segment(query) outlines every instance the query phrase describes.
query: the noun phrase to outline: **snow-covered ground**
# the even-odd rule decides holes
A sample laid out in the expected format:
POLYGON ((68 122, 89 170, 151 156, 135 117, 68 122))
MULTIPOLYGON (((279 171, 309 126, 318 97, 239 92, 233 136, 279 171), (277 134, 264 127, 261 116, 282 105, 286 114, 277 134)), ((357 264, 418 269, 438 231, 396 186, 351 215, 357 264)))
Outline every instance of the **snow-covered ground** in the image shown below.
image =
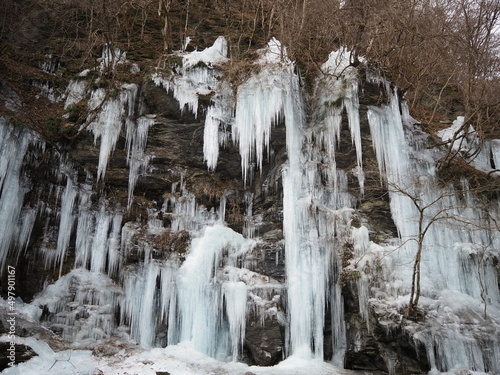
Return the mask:
MULTIPOLYGON (((18 374, 27 375, 69 375, 73 374, 86 375, 155 375, 159 373, 168 373, 172 375, 251 375, 276 375, 283 374, 290 375, 313 374, 317 375, 338 374, 356 374, 356 372, 340 369, 319 360, 309 360, 293 356, 273 367, 257 367, 235 362, 226 363, 215 360, 193 349, 190 343, 186 342, 165 348, 157 348, 147 351, 136 349, 124 349, 112 356, 99 357, 93 356, 91 351, 85 350, 67 350, 59 352, 55 352, 44 342, 31 337, 29 338, 18 338, 16 343, 30 346, 38 355, 25 362, 13 367, 5 369, 1 374, 10 375, 18 374)), ((7 337, 3 336, 0 341, 5 341, 7 337)))
MULTIPOLYGON (((55 353, 45 342, 32 338, 18 338, 18 343, 29 345, 38 355, 28 361, 6 369, 1 373, 7 375, 115 375, 155 375, 159 374, 182 375, 341 375, 369 374, 367 373, 341 369, 316 359, 306 359, 295 356, 290 357, 275 366, 267 367, 248 366, 242 363, 233 362, 227 363, 218 361, 193 349, 190 343, 186 342, 165 348, 157 348, 146 351, 135 349, 123 350, 112 356, 97 357, 87 350, 67 350, 55 353)), ((444 373, 432 370, 428 375, 480 375, 486 373, 458 370, 444 373)), ((5 341, 5 335, 0 340, 5 341)))

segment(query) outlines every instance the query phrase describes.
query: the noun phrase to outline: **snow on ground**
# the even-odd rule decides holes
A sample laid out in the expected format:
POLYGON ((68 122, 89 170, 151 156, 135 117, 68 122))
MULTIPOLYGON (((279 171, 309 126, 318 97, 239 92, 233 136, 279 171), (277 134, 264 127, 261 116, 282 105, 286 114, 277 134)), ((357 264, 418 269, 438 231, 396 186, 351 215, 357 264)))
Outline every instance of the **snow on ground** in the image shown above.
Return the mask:
POLYGON ((99 362, 97 367, 105 374, 121 375, 134 374, 155 375, 157 371, 167 371, 172 375, 224 375, 243 375, 249 373, 266 375, 285 374, 289 375, 312 374, 349 374, 353 372, 336 368, 326 363, 315 360, 308 360, 292 357, 273 367, 258 367, 234 362, 228 363, 220 362, 193 349, 188 341, 180 344, 161 349, 157 348, 150 351, 138 353, 124 359, 117 358, 113 360, 105 359, 105 363, 99 362))
MULTIPOLYGON (((273 367, 259 367, 233 362, 227 363, 218 361, 203 354, 193 349, 191 343, 185 342, 165 348, 157 348, 146 351, 134 349, 128 350, 124 349, 114 356, 99 357, 93 356, 90 351, 82 350, 67 350, 55 353, 46 343, 33 338, 16 338, 17 343, 29 346, 39 355, 14 367, 5 369, 1 374, 8 375, 130 375, 156 375, 163 372, 172 375, 334 375, 346 375, 365 374, 367 373, 341 369, 316 359, 308 359, 292 356, 273 367)), ((458 370, 448 372, 430 371, 428 375, 482 375, 486 373, 458 370)), ((1 336, 0 342, 7 341, 7 336, 1 336)))
POLYGON ((308 360, 293 356, 273 367, 258 367, 234 362, 228 363, 220 362, 193 349, 190 343, 186 342, 165 348, 157 348, 147 351, 136 351, 129 354, 124 350, 111 357, 93 357, 90 351, 76 350, 68 350, 56 353, 45 343, 32 338, 18 338, 18 342, 31 346, 38 355, 26 362, 5 370, 1 373, 7 375, 70 375, 74 374, 85 375, 155 375, 159 372, 167 372, 173 375, 282 375, 301 375, 305 374, 324 375, 345 375, 358 373, 352 371, 339 369, 327 363, 316 360, 308 360))
MULTIPOLYGON (((90 351, 80 350, 68 350, 59 352, 55 352, 44 342, 31 337, 28 338, 16 337, 16 344, 23 344, 32 348, 38 355, 25 362, 13 367, 9 367, 2 372, 2 374, 9 375, 19 374, 28 375, 64 375, 77 374, 88 375, 92 374, 96 368, 94 360, 90 351)), ((8 341, 8 336, 1 336, 0 341, 8 341)))
MULTIPOLYGON (((335 375, 362 374, 357 372, 337 368, 329 364, 316 359, 306 359, 292 356, 273 367, 265 367, 249 366, 243 363, 231 362, 222 362, 208 356, 194 349, 192 343, 188 341, 162 348, 154 348, 150 350, 143 350, 131 341, 127 343, 120 340, 115 342, 107 340, 108 346, 104 342, 98 346, 102 350, 117 353, 113 355, 95 355, 89 350, 79 350, 73 348, 81 348, 77 342, 70 343, 62 340, 53 344, 47 341, 55 339, 36 333, 36 326, 45 331, 37 322, 39 311, 29 304, 24 304, 20 300, 16 302, 16 321, 19 328, 33 330, 33 337, 23 337, 15 336, 16 345, 27 345, 38 355, 25 362, 5 369, 1 375, 155 375, 159 372, 167 372, 171 375, 310 375, 335 375), (58 351, 55 347, 65 349, 58 351)), ((9 307, 4 299, 0 299, 0 314, 7 314, 9 307)), ((9 334, 0 335, 0 342, 10 342, 9 334)), ((96 353, 103 353, 99 349, 96 353)))

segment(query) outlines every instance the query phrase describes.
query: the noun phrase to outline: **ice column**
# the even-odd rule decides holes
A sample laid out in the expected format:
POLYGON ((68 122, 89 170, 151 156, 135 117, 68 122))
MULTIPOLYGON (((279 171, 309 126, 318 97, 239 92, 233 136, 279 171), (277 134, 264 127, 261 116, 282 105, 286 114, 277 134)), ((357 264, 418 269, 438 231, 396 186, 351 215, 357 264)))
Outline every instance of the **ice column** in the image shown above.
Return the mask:
POLYGON ((206 114, 204 132, 204 160, 206 161, 208 169, 212 171, 216 168, 219 152, 219 147, 227 144, 230 133, 227 129, 233 120, 234 102, 232 87, 227 84, 221 84, 220 87, 219 93, 212 98, 212 104, 208 109, 206 114))
POLYGON ((67 184, 61 200, 61 206, 60 219, 55 262, 60 262, 59 271, 59 277, 61 277, 65 254, 68 248, 72 232, 75 217, 73 211, 74 202, 77 195, 77 190, 72 180, 68 175, 67 180, 67 184))
POLYGON ((226 346, 228 335, 232 345, 231 357, 235 360, 238 354, 238 348, 243 340, 246 305, 246 286, 237 282, 224 285, 221 291, 221 284, 217 282, 217 270, 221 264, 224 256, 246 251, 253 241, 245 240, 241 235, 228 228, 221 225, 215 225, 210 227, 206 227, 201 237, 193 239, 190 254, 179 270, 177 281, 178 289, 179 322, 178 335, 180 341, 190 340, 195 348, 211 356, 219 358, 229 351, 226 346), (223 296, 229 322, 229 333, 223 322, 222 315, 223 307, 223 296))
POLYGON ((144 348, 150 348, 155 344, 157 323, 155 316, 155 312, 159 306, 159 302, 157 292, 157 278, 160 278, 161 269, 160 265, 154 261, 150 261, 143 265, 144 268, 138 272, 129 272, 125 279, 124 292, 124 298, 122 302, 122 320, 127 319, 130 325, 131 337, 136 340, 144 348))
POLYGON ((23 176, 21 170, 24 159, 29 145, 35 142, 35 138, 25 130, 21 130, 12 126, 2 117, 0 117, 0 273, 3 272, 7 256, 11 246, 15 240, 15 236, 17 232, 18 221, 21 213, 24 195, 28 190, 27 182, 23 180, 23 176))
MULTIPOLYGON (((358 167, 361 172, 361 142, 359 127, 357 89, 357 77, 348 65, 338 69, 343 60, 333 65, 336 55, 332 54, 324 69, 331 74, 338 74, 336 78, 320 78, 317 83, 318 109, 313 116, 314 122, 307 128, 302 127, 304 122, 300 102, 298 98, 299 89, 294 81, 290 88, 291 98, 283 110, 287 132, 287 148, 289 160, 283 171, 284 197, 284 222, 286 253, 286 266, 288 286, 289 352, 296 355, 323 359, 325 316, 328 307, 331 313, 332 325, 333 362, 342 367, 346 347, 345 324, 343 317, 343 301, 338 280, 338 271, 341 266, 340 260, 336 255, 338 246, 349 237, 353 200, 347 192, 347 176, 345 171, 337 170, 335 160, 335 147, 339 139, 344 101, 347 109, 352 139, 357 151, 358 167)), ((358 176, 361 188, 363 184, 362 171, 358 176)))
POLYGON ((223 289, 224 303, 228 319, 231 343, 232 360, 237 361, 240 350, 243 346, 245 334, 246 317, 247 297, 248 293, 246 283, 239 281, 231 281, 223 284, 223 289))
POLYGON ((154 123, 154 119, 144 116, 138 118, 136 122, 128 118, 126 122, 127 124, 126 138, 127 152, 127 161, 129 165, 129 175, 128 198, 128 208, 130 208, 132 202, 134 189, 137 181, 140 174, 144 172, 149 164, 150 156, 145 153, 149 129, 154 123))
POLYGON ((78 219, 76 234, 75 251, 75 268, 87 268, 90 258, 90 254, 92 243, 92 237, 94 226, 94 215, 91 209, 92 186, 86 184, 82 186, 79 194, 78 219))

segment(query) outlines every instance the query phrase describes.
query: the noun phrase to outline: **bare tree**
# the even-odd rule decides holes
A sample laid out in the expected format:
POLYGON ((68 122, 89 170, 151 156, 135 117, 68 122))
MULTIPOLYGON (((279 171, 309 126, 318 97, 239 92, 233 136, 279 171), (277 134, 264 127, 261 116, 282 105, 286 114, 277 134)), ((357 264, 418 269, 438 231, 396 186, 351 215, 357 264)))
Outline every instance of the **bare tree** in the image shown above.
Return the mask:
MULTIPOLYGON (((486 212, 489 219, 484 222, 476 222, 471 218, 459 213, 449 200, 455 201, 465 194, 480 194, 493 186, 482 186, 477 189, 467 189, 463 191, 443 188, 443 192, 438 195, 430 195, 424 191, 426 189, 409 187, 405 188, 393 183, 388 186, 390 192, 407 197, 415 208, 418 216, 416 218, 417 226, 415 234, 408 238, 403 238, 404 242, 415 241, 417 246, 412 268, 411 288, 407 314, 411 316, 418 310, 418 305, 421 293, 421 267, 422 255, 425 250, 425 240, 431 228, 439 222, 443 222, 451 228, 464 229, 468 231, 475 231, 480 230, 493 231, 498 230, 495 218, 489 213, 488 205, 478 199, 474 207, 460 207, 464 212, 469 208, 486 212)), ((486 264, 486 245, 478 243, 472 245, 483 250, 477 252, 476 265, 480 291, 480 296, 484 304, 484 312, 485 318, 487 302, 484 278, 484 268, 486 264)))
POLYGON ((390 192, 400 194, 410 199, 418 214, 417 223, 418 221, 418 228, 415 236, 405 240, 417 242, 417 249, 413 264, 410 298, 408 306, 408 316, 416 312, 421 292, 421 265, 422 253, 424 249, 424 241, 429 230, 437 221, 450 219, 449 211, 452 207, 440 207, 436 210, 434 210, 445 198, 451 195, 448 193, 442 193, 438 196, 433 198, 429 201, 424 200, 424 194, 419 192, 415 192, 416 190, 401 187, 395 184, 390 184, 390 192))
POLYGON ((158 5, 158 16, 163 18, 163 23, 162 34, 164 42, 164 53, 168 53, 171 52, 172 47, 171 32, 172 34, 171 25, 171 17, 170 13, 172 5, 173 0, 159 0, 158 5))

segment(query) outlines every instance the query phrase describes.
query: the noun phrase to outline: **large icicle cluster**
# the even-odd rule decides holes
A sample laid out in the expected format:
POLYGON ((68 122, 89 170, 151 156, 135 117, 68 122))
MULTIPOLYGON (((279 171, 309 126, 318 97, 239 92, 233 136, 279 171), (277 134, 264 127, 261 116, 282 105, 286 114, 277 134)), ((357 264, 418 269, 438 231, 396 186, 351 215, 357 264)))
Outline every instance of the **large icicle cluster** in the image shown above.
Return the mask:
POLYGON ((223 283, 221 289, 221 284, 217 283, 217 271, 224 256, 236 261, 235 254, 244 252, 252 244, 227 227, 220 226, 206 227, 202 237, 193 240, 191 253, 179 270, 178 282, 179 292, 179 308, 180 318, 179 341, 191 340, 195 348, 214 357, 220 357, 224 352, 225 341, 229 338, 232 350, 232 359, 236 360, 243 341, 244 325, 246 320, 247 286, 243 282, 238 280, 223 283), (222 324, 221 314, 223 310, 223 301, 225 301, 225 308, 228 318, 229 331, 222 324))
POLYGON ((69 274, 65 275, 56 282, 46 287, 31 303, 35 306, 44 306, 47 313, 51 313, 51 320, 49 326, 52 330, 61 332, 62 337, 70 340, 76 344, 83 346, 87 343, 92 344, 97 340, 101 340, 109 338, 114 328, 114 310, 116 301, 121 292, 119 288, 105 275, 82 269, 74 269, 69 274))
POLYGON ((27 208, 23 208, 24 195, 29 191, 30 187, 29 182, 25 177, 22 171, 23 163, 29 146, 33 144, 43 146, 42 142, 27 130, 18 128, 10 124, 5 118, 0 116, 0 275, 4 272, 6 259, 11 246, 17 242, 17 246, 22 249, 28 244, 35 217, 33 209, 27 208))
POLYGON ((110 155, 114 150, 120 134, 125 113, 126 104, 132 103, 131 111, 133 111, 137 89, 136 85, 131 84, 126 86, 117 99, 106 99, 107 94, 105 89, 99 89, 94 91, 89 102, 89 108, 91 112, 97 112, 96 118, 89 124, 88 129, 93 131, 95 143, 100 138, 100 148, 99 161, 97 175, 98 179, 104 178, 110 155))
POLYGON ((220 80, 221 73, 213 67, 226 61, 227 42, 220 36, 213 45, 201 52, 186 53, 182 55, 183 61, 182 66, 176 68, 177 73, 165 78, 159 74, 153 75, 153 81, 173 93, 174 98, 179 101, 180 110, 187 108, 197 116, 199 96, 212 95, 212 104, 208 107, 205 118, 204 141, 204 158, 209 170, 215 170, 217 163, 219 147, 227 145, 229 138, 229 126, 232 141, 239 145, 243 177, 245 184, 254 161, 260 169, 265 156, 265 151, 270 151, 269 146, 272 125, 277 124, 289 99, 289 82, 293 73, 293 65, 286 55, 286 50, 279 41, 273 38, 264 49, 260 51, 260 59, 255 62, 257 73, 252 75, 249 79, 237 87, 236 99, 234 98, 233 89, 228 83, 220 80), (276 69, 277 64, 280 68, 276 69))
MULTIPOLYGON (((173 344, 188 340, 201 351, 224 360, 238 360, 243 344, 247 312, 261 307, 263 314, 277 314, 276 305, 280 297, 281 285, 237 265, 242 264, 241 259, 255 243, 223 225, 224 205, 221 201, 221 213, 198 206, 193 195, 186 191, 182 174, 179 182, 173 185, 172 196, 166 200, 162 214, 170 218, 171 227, 167 228, 156 217, 158 213, 152 211, 146 228, 132 222, 123 224, 123 209, 93 192, 94 177, 89 175, 85 182, 79 182, 74 167, 64 159, 56 172, 59 185, 45 185, 42 190, 57 207, 42 205, 21 215, 23 204, 22 198, 28 186, 20 172, 24 159, 19 157, 19 142, 26 144, 22 150, 38 141, 28 133, 19 132, 3 121, 0 128, 5 135, 1 150, 3 154, 2 203, 7 197, 17 210, 1 210, 17 217, 4 221, 13 241, 18 238, 17 246, 22 249, 28 241, 36 216, 46 217, 45 236, 38 250, 42 252, 47 268, 59 268, 59 279, 35 298, 36 308, 44 306, 45 316, 40 310, 34 317, 44 319, 44 324, 61 333, 62 337, 82 346, 93 346, 114 336, 136 340, 144 348, 160 345, 173 344), (176 253, 165 259, 153 259, 153 242, 161 236, 188 231, 195 237, 186 260, 180 269, 176 253), (69 246, 74 246, 74 270, 61 277, 69 246), (127 264, 127 259, 132 256, 143 258, 135 265, 127 264), (14 200, 10 194, 10 184, 21 199, 14 200), (210 317, 210 324, 206 325, 205 317, 210 317)), ((130 161, 140 157, 151 120, 145 117, 143 126, 134 130, 143 133, 129 136, 130 161)), ((5 247, 5 257, 9 248, 5 247)))
MULTIPOLYGON (((231 140, 239 146, 244 183, 252 173, 254 163, 261 169, 266 152, 270 151, 271 127, 282 120, 286 123, 289 161, 284 168, 284 221, 288 283, 288 351, 292 353, 323 358, 323 331, 326 309, 330 306, 334 331, 333 342, 336 362, 342 364, 345 347, 345 332, 342 309, 343 304, 335 270, 340 267, 334 250, 340 239, 323 240, 335 226, 339 226, 338 233, 344 233, 349 226, 350 210, 339 210, 345 206, 351 207, 352 199, 346 192, 347 185, 346 172, 335 169, 335 149, 324 162, 329 171, 318 167, 319 149, 328 142, 335 144, 339 138, 341 113, 345 106, 347 112, 353 141, 356 147, 358 166, 356 172, 362 188, 363 180, 357 92, 358 79, 353 68, 349 67, 348 52, 344 51, 332 55, 325 68, 329 75, 338 75, 338 81, 317 89, 321 96, 322 118, 326 125, 319 136, 326 140, 319 142, 319 148, 302 153, 302 145, 311 143, 302 135, 305 124, 299 81, 292 62, 288 59, 285 48, 275 38, 260 53, 255 73, 238 87, 235 99, 231 87, 217 82, 217 73, 212 68, 217 62, 211 60, 214 52, 220 49, 221 40, 205 51, 183 55, 183 65, 171 78, 166 80, 157 75, 152 79, 172 91, 182 110, 186 106, 196 114, 198 96, 213 92, 212 104, 206 112, 204 140, 204 154, 209 170, 215 170, 220 145, 228 143, 228 125, 232 130, 231 140), (326 174, 331 187, 324 193, 316 186, 326 174), (332 106, 325 102, 339 100, 337 126, 333 117, 332 106), (197 66, 199 61, 203 61, 205 66, 197 66), (310 215, 315 210, 321 211, 316 215, 310 215)), ((173 230, 200 230, 200 226, 185 219, 197 217, 195 199, 181 188, 183 199, 177 199, 174 192, 164 206, 174 214, 173 230)), ((242 284, 234 283, 224 287, 224 296, 236 295, 242 284)), ((206 352, 210 350, 206 343, 200 346, 206 352)), ((236 321, 245 321, 241 315, 236 321)), ((235 343, 233 339, 233 350, 235 354, 235 343)))
MULTIPOLYGON (((232 123, 232 138, 239 146, 243 177, 246 183, 254 161, 260 169, 266 153, 270 148, 271 127, 282 119, 286 125, 288 160, 283 169, 284 201, 284 223, 288 296, 288 353, 302 356, 323 358, 323 332, 327 307, 331 307, 334 332, 333 343, 335 361, 340 365, 343 361, 343 352, 345 348, 345 331, 342 309, 343 302, 334 269, 338 268, 334 240, 324 241, 336 224, 348 227, 348 220, 336 220, 332 214, 344 204, 350 204, 351 200, 345 192, 346 186, 345 173, 333 167, 328 176, 332 183, 331 190, 323 194, 316 186, 323 172, 317 169, 317 149, 302 154, 303 145, 308 143, 304 137, 305 121, 298 76, 294 72, 294 67, 286 54, 286 50, 277 40, 271 39, 257 63, 260 69, 237 88, 236 109, 232 123), (321 213, 312 215, 318 209, 321 213)), ((345 101, 357 154, 358 166, 361 172, 361 152, 357 97, 357 77, 351 77, 348 81, 349 88, 344 92, 339 87, 334 95, 348 94, 345 101)), ((332 125, 325 130, 325 137, 335 140, 340 130, 332 125)), ((211 117, 205 124, 212 128, 211 135, 221 122, 214 122, 211 117)), ((216 158, 206 156, 211 169, 216 158)), ((215 147, 211 146, 210 151, 213 156, 215 147)), ((362 185, 362 173, 358 173, 362 185)), ((330 64, 333 69, 343 70, 330 64)), ((333 152, 330 161, 335 161, 333 152)), ((211 145, 215 137, 210 136, 211 145)), ((320 93, 326 95, 325 90, 320 93)))
MULTIPOLYGON (((99 161, 97 171, 97 180, 104 179, 111 154, 114 152, 124 124, 126 129, 127 161, 129 170, 128 209, 133 201, 133 194, 139 175, 146 171, 151 156, 145 153, 148 131, 154 123, 154 116, 143 116, 138 93, 139 89, 137 85, 124 83, 116 87, 91 89, 89 83, 86 79, 90 71, 86 70, 79 74, 78 78, 70 82, 65 94, 66 99, 64 108, 68 110, 75 106, 79 105, 90 95, 87 105, 88 109, 88 115, 85 123, 81 125, 81 130, 86 129, 93 132, 95 144, 99 139, 99 161)), ((110 69, 115 69, 117 64, 124 64, 126 54, 117 48, 112 50, 106 44, 103 49, 99 73, 103 74, 110 69)), ((96 83, 100 82, 103 78, 101 76, 96 79, 96 83)))
POLYGON ((214 170, 217 164, 219 149, 219 144, 224 145, 228 142, 228 126, 232 122, 234 109, 232 88, 229 84, 220 81, 222 74, 217 67, 228 61, 227 55, 228 49, 227 42, 224 37, 218 37, 212 46, 202 51, 197 51, 179 54, 182 59, 182 64, 174 66, 170 75, 165 76, 159 72, 155 73, 152 78, 155 83, 164 87, 167 91, 172 92, 173 96, 179 103, 180 111, 188 110, 197 116, 199 110, 198 105, 200 96, 211 96, 212 104, 207 110, 205 116, 204 139, 204 160, 207 164, 209 170, 214 170))
POLYGON ((199 95, 211 95, 217 86, 221 73, 213 67, 227 61, 227 40, 223 37, 219 37, 212 46, 200 52, 196 51, 182 55, 182 64, 179 66, 175 66, 171 75, 165 77, 159 72, 153 75, 152 79, 157 85, 161 85, 168 91, 172 91, 174 97, 179 103, 180 110, 184 111, 186 107, 191 112, 197 117, 198 111, 199 95))
POLYGON ((323 145, 333 163, 335 163, 335 153, 340 137, 340 132, 342 120, 342 113, 345 109, 351 134, 351 140, 356 150, 356 156, 357 166, 355 173, 358 178, 361 191, 363 191, 364 183, 364 176, 362 164, 362 154, 358 91, 359 81, 358 70, 352 65, 353 53, 345 48, 341 48, 340 50, 331 52, 327 61, 321 68, 322 74, 317 84, 316 90, 319 98, 316 121, 322 125, 314 135, 315 139, 323 145))
MULTIPOLYGON (((255 160, 257 165, 261 170, 266 149, 269 152, 271 126, 279 121, 280 117, 287 113, 291 114, 296 110, 294 106, 300 106, 300 102, 293 102, 299 98, 298 87, 298 78, 294 75, 293 66, 286 54, 286 50, 277 39, 272 39, 268 44, 267 48, 261 52, 261 57, 258 63, 262 65, 260 71, 253 75, 245 82, 238 87, 236 102, 236 112, 232 130, 233 139, 239 146, 244 183, 247 181, 250 166, 255 160)), ((294 121, 300 124, 301 118, 294 119, 289 118, 288 121, 294 121)))
MULTIPOLYGON (((368 241, 368 236, 355 236, 355 248, 362 249, 359 254, 367 263, 370 257, 377 256, 387 268, 379 277, 386 281, 378 293, 387 293, 384 299, 396 309, 407 303, 411 287, 412 267, 418 249, 417 244, 419 238, 423 241, 420 271, 422 308, 429 311, 426 321, 430 328, 416 325, 408 328, 414 335, 414 339, 424 344, 427 349, 429 362, 433 370, 444 371, 463 368, 495 373, 499 371, 499 344, 500 316, 497 311, 500 301, 497 278, 493 260, 498 253, 500 237, 495 224, 500 214, 498 203, 485 207, 469 189, 465 180, 461 191, 451 186, 441 187, 435 174, 435 162, 433 152, 421 146, 421 139, 413 136, 412 129, 414 122, 407 114, 407 108, 400 109, 398 95, 387 88, 390 101, 387 105, 369 108, 368 116, 373 142, 381 172, 386 181, 390 196, 392 215, 401 239, 399 246, 382 248, 368 241), (491 328, 483 330, 486 323, 491 328), (383 258, 388 253, 390 258, 383 258)), ((365 294, 363 304, 375 304, 375 300, 369 298, 370 294, 365 294)))

